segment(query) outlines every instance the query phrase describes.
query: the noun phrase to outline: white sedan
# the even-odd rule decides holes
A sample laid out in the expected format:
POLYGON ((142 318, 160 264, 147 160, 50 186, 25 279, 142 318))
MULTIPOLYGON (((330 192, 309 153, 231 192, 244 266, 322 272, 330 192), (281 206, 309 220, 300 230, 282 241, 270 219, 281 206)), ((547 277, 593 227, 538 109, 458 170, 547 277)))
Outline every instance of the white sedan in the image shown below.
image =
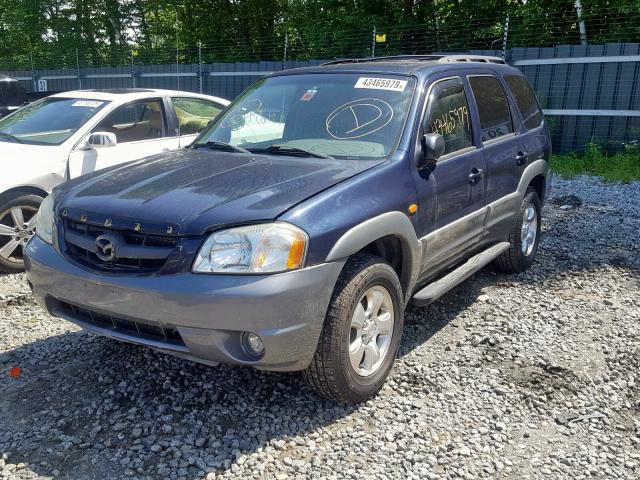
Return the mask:
POLYGON ((230 103, 225 99, 193 93, 150 89, 119 89, 115 90, 88 90, 67 92, 51 96, 31 104, 0 120, 0 159, 2 163, 0 178, 0 271, 17 272, 23 269, 22 247, 34 233, 35 215, 43 198, 59 183, 99 169, 185 146, 192 142, 199 132, 230 103))

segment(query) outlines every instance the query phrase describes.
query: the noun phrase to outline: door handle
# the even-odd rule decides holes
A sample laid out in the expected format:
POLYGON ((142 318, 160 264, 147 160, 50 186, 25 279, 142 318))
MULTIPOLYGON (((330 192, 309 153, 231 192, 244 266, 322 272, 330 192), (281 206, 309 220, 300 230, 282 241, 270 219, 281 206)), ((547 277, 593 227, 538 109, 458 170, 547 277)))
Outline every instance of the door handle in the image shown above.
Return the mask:
POLYGON ((522 152, 518 152, 516 156, 516 164, 519 166, 523 165, 527 160, 527 154, 522 152))
POLYGON ((469 177, 469 183, 474 184, 478 183, 481 179, 483 175, 483 170, 481 169, 473 168, 470 173, 468 179, 469 177))

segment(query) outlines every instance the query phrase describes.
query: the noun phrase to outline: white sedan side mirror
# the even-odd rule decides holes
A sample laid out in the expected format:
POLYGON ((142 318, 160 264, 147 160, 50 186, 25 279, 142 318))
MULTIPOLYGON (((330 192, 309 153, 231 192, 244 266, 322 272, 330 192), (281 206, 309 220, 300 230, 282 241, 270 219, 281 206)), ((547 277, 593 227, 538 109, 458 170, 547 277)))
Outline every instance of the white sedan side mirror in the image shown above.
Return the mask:
POLYGON ((108 147, 112 147, 117 145, 117 138, 115 134, 110 132, 95 132, 90 135, 87 144, 88 147, 99 148, 108 147))

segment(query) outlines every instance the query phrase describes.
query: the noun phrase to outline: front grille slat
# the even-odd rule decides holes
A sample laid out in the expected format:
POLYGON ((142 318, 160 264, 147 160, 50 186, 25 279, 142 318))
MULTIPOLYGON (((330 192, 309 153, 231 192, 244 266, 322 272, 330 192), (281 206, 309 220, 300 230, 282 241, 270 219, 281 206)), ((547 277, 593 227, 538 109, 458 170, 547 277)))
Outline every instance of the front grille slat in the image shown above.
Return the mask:
POLYGON ((96 269, 107 272, 123 272, 134 271, 138 273, 152 273, 160 270, 179 243, 179 239, 175 236, 144 233, 133 230, 125 230, 108 227, 102 227, 67 218, 64 222, 64 237, 66 248, 66 254, 72 259, 96 269), (110 261, 103 261, 96 254, 95 239, 100 236, 108 233, 119 236, 121 244, 124 240, 118 251, 118 257, 110 261))
POLYGON ((143 339, 151 340, 173 346, 184 347, 185 343, 177 329, 172 327, 166 327, 103 314, 65 302, 59 302, 62 310, 77 320, 84 323, 126 335, 143 339))

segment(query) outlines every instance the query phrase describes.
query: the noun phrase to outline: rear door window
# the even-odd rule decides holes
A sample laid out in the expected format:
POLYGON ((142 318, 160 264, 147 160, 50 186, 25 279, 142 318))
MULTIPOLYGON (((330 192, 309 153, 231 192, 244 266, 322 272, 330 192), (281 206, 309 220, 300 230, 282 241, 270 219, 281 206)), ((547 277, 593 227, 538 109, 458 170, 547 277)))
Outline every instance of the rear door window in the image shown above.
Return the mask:
POLYGON ((504 90, 497 79, 492 75, 480 75, 469 77, 469 82, 477 105, 480 120, 481 136, 483 142, 487 142, 509 134, 513 133, 513 123, 508 101, 504 90))
POLYGON ((543 116, 541 112, 534 94, 525 77, 517 75, 507 75, 504 78, 515 99, 518 108, 524 120, 525 125, 528 130, 535 129, 541 125, 543 116))
POLYGON ((425 133, 437 133, 443 136, 445 143, 444 156, 473 146, 473 140, 467 99, 462 82, 459 78, 442 81, 434 85, 429 97, 429 109, 424 126, 425 133))

